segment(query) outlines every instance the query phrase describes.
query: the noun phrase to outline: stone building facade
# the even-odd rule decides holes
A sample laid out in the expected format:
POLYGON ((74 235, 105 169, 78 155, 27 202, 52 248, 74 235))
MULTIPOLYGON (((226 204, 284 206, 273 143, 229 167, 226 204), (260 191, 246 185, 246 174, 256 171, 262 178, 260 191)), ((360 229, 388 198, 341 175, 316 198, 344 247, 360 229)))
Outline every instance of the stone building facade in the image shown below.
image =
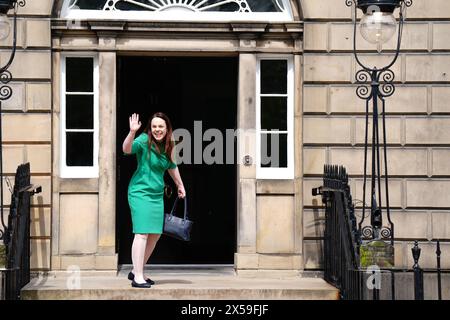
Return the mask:
MULTIPOLYGON (((29 1, 18 13, 18 51, 12 67, 14 96, 3 104, 4 172, 12 177, 18 164, 30 161, 33 183, 43 186, 43 193, 34 197, 32 205, 31 246, 31 261, 33 270, 65 270, 74 264, 85 270, 115 270, 119 267, 116 220, 116 142, 117 112, 117 58, 126 55, 157 56, 232 56, 238 60, 238 93, 236 119, 237 129, 257 129, 257 76, 260 57, 288 57, 292 66, 293 105, 292 116, 292 176, 285 179, 263 179, 258 177, 255 163, 236 165, 236 243, 233 262, 238 273, 272 271, 292 273, 321 268, 323 216, 319 197, 311 197, 311 189, 321 185, 321 174, 325 163, 345 165, 350 173, 353 198, 361 199, 363 163, 364 115, 363 104, 356 96, 353 81, 357 68, 352 53, 351 11, 342 0, 308 0, 290 1, 293 21, 181 22, 155 21, 151 23, 137 21, 81 19, 74 22, 60 17, 63 1, 29 1), (78 55, 96 56, 98 68, 98 177, 66 178, 61 175, 63 73, 62 58, 78 55)), ((408 11, 400 58, 393 68, 398 82, 397 93, 387 101, 390 184, 390 199, 396 231, 395 259, 398 267, 412 267, 411 240, 420 239, 423 250, 422 267, 434 267, 434 240, 442 238, 442 268, 450 267, 450 198, 447 190, 450 185, 450 31, 450 4, 447 0, 416 1, 408 11)), ((376 66, 386 60, 359 41, 365 59, 376 66)), ((1 61, 9 54, 11 39, 2 42, 1 61)), ((256 137, 252 137, 249 148, 256 154, 256 137)), ((5 186, 5 200, 10 198, 5 186)))

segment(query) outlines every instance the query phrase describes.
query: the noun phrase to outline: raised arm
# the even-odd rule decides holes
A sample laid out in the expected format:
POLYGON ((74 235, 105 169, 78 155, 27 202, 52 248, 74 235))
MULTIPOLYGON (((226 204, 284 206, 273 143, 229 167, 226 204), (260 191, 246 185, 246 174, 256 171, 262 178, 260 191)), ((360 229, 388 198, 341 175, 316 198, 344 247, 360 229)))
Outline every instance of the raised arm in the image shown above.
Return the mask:
POLYGON ((135 137, 136 132, 138 131, 141 126, 141 122, 139 120, 139 115, 137 114, 133 114, 129 119, 130 132, 128 134, 123 143, 123 145, 122 149, 124 153, 129 154, 131 153, 132 149, 132 144, 135 137))

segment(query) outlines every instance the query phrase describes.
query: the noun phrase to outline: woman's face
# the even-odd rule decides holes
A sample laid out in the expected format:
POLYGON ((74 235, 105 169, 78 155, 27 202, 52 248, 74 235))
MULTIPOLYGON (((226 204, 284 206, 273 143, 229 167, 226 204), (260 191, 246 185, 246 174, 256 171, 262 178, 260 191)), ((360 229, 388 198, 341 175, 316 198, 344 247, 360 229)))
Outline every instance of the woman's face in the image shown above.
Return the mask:
POLYGON ((162 142, 165 137, 167 132, 167 128, 166 123, 163 119, 156 117, 152 119, 151 124, 151 132, 153 136, 153 138, 158 142, 162 142))

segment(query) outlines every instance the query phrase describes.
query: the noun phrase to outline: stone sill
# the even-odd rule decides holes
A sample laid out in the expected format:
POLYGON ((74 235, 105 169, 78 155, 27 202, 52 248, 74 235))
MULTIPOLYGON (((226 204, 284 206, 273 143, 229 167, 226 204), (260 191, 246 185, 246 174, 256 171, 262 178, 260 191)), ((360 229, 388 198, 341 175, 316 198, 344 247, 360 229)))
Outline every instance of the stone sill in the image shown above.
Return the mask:
POLYGON ((303 33, 303 22, 268 23, 254 22, 229 22, 225 23, 215 22, 176 22, 154 21, 149 22, 139 21, 120 21, 114 20, 82 21, 68 28, 70 21, 63 19, 52 19, 52 31, 106 31, 117 32, 128 31, 151 32, 189 32, 198 33, 200 32, 227 33, 231 32, 236 33, 303 33))

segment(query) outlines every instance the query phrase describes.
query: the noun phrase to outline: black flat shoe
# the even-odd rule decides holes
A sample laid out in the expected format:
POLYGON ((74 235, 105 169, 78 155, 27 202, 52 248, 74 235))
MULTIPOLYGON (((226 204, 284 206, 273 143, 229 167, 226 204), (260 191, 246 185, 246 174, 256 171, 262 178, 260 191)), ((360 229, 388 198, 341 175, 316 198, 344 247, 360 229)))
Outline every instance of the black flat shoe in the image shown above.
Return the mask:
MULTIPOLYGON (((128 278, 131 281, 133 281, 135 276, 134 273, 130 272, 129 271, 128 278)), ((145 281, 150 284, 153 285, 156 283, 154 281, 150 279, 146 279, 145 281)))
POLYGON ((133 279, 131 285, 131 286, 137 288, 151 288, 151 284, 147 282, 141 284, 136 282, 133 279))

